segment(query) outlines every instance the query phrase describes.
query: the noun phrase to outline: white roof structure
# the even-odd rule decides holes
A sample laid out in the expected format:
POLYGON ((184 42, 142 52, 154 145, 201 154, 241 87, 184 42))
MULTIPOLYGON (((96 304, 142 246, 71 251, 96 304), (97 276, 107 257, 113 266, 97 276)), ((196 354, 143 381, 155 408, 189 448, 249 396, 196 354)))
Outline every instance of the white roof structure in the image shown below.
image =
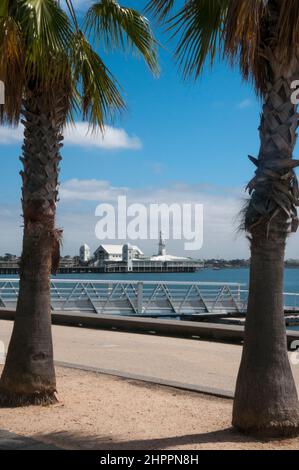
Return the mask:
POLYGON ((132 247, 134 250, 135 251, 139 254, 142 255, 144 254, 139 248, 138 246, 134 245, 132 247))
POLYGON ((122 253, 123 245, 117 245, 103 244, 105 245, 100 245, 100 247, 95 251, 95 255, 100 249, 103 249, 107 253, 109 254, 120 255, 121 257, 122 253))
POLYGON ((134 245, 129 244, 131 243, 125 243, 127 244, 123 245, 123 247, 127 246, 128 248, 133 250, 139 253, 139 254, 143 254, 143 253, 138 246, 134 245))
POLYGON ((167 262, 179 262, 186 261, 184 262, 190 261, 190 258, 174 256, 170 255, 155 255, 157 256, 153 256, 149 259, 152 261, 167 262))
MULTIPOLYGON (((111 254, 122 255, 123 245, 117 245, 107 244, 103 244, 97 249, 95 253, 97 253, 99 249, 103 249, 109 254, 111 254)), ((144 254, 137 245, 129 245, 129 247, 139 254, 142 255, 144 254)))

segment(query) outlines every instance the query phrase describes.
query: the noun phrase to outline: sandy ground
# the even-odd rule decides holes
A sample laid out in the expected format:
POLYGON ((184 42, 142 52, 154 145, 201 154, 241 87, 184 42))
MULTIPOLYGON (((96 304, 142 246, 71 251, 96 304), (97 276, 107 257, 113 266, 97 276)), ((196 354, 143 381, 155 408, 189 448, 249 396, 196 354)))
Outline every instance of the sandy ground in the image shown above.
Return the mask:
POLYGON ((202 449, 299 449, 299 439, 286 440, 259 441, 241 435, 231 429, 230 422, 232 407, 232 401, 177 390, 165 387, 146 384, 141 382, 116 378, 94 373, 65 368, 57 368, 57 378, 59 390, 59 404, 48 407, 33 407, 10 409, 0 409, 0 428, 31 437, 67 449, 127 450, 132 449, 156 450, 183 449, 197 450, 202 449))

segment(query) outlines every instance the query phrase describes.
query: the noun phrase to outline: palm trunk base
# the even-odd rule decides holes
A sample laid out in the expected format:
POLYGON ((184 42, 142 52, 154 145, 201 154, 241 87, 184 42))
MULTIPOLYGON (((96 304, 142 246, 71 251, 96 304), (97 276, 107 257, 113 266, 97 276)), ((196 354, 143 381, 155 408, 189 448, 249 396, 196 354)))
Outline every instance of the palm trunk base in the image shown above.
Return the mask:
POLYGON ((0 408, 4 408, 9 407, 13 408, 16 407, 20 407, 33 405, 38 406, 45 406, 54 404, 58 402, 55 392, 47 391, 28 394, 22 393, 12 393, 7 391, 0 388, 0 408))
POLYGON ((247 421, 241 418, 234 418, 232 424, 239 432, 256 437, 267 438, 280 438, 295 437, 299 435, 299 410, 296 416, 292 416, 288 418, 282 419, 278 421, 276 415, 276 418, 272 420, 262 422, 254 426, 247 421))

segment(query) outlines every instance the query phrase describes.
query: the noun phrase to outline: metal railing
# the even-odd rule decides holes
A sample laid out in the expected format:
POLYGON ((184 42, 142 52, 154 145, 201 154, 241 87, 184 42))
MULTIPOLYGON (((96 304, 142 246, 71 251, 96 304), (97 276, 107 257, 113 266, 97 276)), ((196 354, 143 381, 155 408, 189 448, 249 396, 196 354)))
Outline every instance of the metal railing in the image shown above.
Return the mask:
MULTIPOLYGON (((63 279, 51 280, 51 307, 53 311, 76 311, 103 314, 152 316, 156 317, 165 316, 201 315, 235 313, 242 313, 244 309, 244 301, 242 297, 242 284, 230 283, 186 282, 145 281, 101 280, 76 280, 72 279, 64 280, 63 279)), ((0 279, 0 307, 5 308, 15 309, 16 305, 19 287, 19 279, 0 279)))
MULTIPOLYGON (((299 293, 293 293, 285 292, 283 293, 284 303, 284 310, 287 312, 295 312, 299 313, 299 293)), ((240 306, 243 302, 243 310, 246 311, 246 309, 248 298, 248 290, 242 290, 241 288, 240 293, 240 302, 241 300, 240 306)))
MULTIPOLYGON (((243 289, 244 285, 235 283, 187 282, 153 281, 93 280, 58 279, 51 281, 51 307, 53 311, 76 311, 90 313, 103 314, 152 316, 157 317, 162 316, 209 315, 234 313, 241 314, 246 312, 248 294, 248 290, 243 289)), ((6 279, 0 278, 0 308, 15 309, 19 290, 19 279, 6 279)), ((284 305, 286 311, 299 312, 299 293, 284 293, 284 305)))

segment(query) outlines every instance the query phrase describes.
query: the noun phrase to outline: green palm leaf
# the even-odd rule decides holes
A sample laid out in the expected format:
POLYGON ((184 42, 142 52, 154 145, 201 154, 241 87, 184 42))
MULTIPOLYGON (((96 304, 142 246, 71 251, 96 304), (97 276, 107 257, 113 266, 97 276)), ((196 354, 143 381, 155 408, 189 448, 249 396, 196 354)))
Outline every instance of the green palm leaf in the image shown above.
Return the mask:
POLYGON ((10 15, 5 17, 0 17, 0 79, 5 85, 5 106, 0 106, 0 122, 6 121, 16 124, 19 122, 25 78, 24 68, 25 56, 22 39, 18 25, 14 19, 10 15))
POLYGON ((151 0, 151 1, 147 6, 145 11, 150 12, 157 16, 159 20, 159 21, 163 21, 170 13, 174 6, 175 2, 174 0, 151 0))
POLYGON ((222 38, 223 25, 227 10, 230 0, 189 0, 170 21, 170 30, 174 30, 174 36, 179 35, 179 42, 175 53, 178 59, 184 78, 193 77, 197 78, 201 72, 204 65, 208 59, 212 64, 218 51, 219 53, 223 47, 222 38))
POLYGON ((98 124, 103 128, 104 122, 108 119, 112 119, 116 111, 125 109, 125 104, 119 90, 118 84, 116 80, 104 64, 100 57, 93 49, 81 31, 74 36, 74 41, 72 49, 73 53, 72 61, 73 65, 73 78, 77 88, 77 99, 80 103, 79 106, 82 110, 83 118, 87 120, 94 126, 98 124))
POLYGON ((270 65, 274 54, 276 58, 285 68, 289 67, 294 58, 298 56, 299 28, 299 0, 282 0, 278 1, 262 0, 182 0, 177 8, 178 3, 171 0, 150 0, 147 6, 147 10, 153 13, 160 20, 164 20, 168 30, 178 41, 174 51, 184 78, 198 78, 206 62, 213 63, 218 54, 222 55, 232 63, 238 65, 244 78, 253 82, 258 94, 266 95, 267 90, 267 84, 271 78, 273 71, 270 65))
POLYGON ((41 86, 45 85, 50 86, 57 82, 57 77, 64 77, 66 64, 65 60, 57 60, 58 57, 67 55, 71 45, 71 41, 73 33, 71 24, 65 12, 61 9, 57 3, 52 0, 20 0, 19 4, 13 10, 13 15, 15 19, 19 24, 22 32, 22 36, 26 47, 26 60, 27 74, 35 75, 41 82, 41 86), (54 57, 55 59, 55 66, 51 67, 51 73, 49 73, 49 64, 54 57))
MULTIPOLYGON (((20 0, 12 2, 2 0, 0 12, 0 79, 5 82, 6 97, 5 105, 0 107, 0 122, 18 123, 22 106, 22 99, 33 87, 51 100, 55 89, 65 94, 65 120, 81 113, 84 119, 88 120, 93 127, 98 125, 103 129, 105 120, 112 119, 116 112, 126 108, 118 83, 93 47, 94 38, 80 31, 72 0, 66 0, 67 12, 62 9, 60 3, 55 0, 20 0)), ((153 72, 157 72, 157 63, 156 44, 147 19, 134 10, 119 6, 114 0, 95 3, 90 9, 84 22, 88 27, 88 32, 96 35, 97 40, 107 45, 136 51, 143 56, 153 72)))
POLYGON ((121 6, 114 0, 103 0, 94 4, 88 11, 86 25, 89 30, 95 33, 95 35, 100 41, 104 41, 105 46, 109 49, 112 48, 120 48, 124 50, 128 49, 136 52, 142 55, 150 68, 156 74, 158 70, 156 48, 156 44, 148 20, 135 10, 121 6))
POLYGON ((2 17, 6 17, 8 15, 8 11, 9 1, 7 0, 2 0, 0 6, 0 18, 2 17))

